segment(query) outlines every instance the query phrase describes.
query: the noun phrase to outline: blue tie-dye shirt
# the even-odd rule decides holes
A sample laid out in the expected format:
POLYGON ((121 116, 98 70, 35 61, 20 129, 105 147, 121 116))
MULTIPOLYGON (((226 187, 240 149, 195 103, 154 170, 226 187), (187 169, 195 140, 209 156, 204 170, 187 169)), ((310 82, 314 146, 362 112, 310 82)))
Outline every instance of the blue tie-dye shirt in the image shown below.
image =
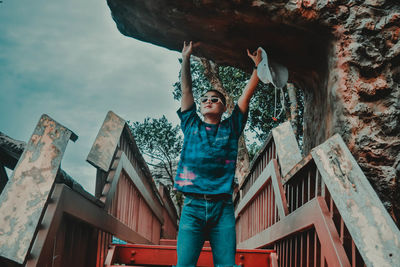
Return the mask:
POLYGON ((243 114, 236 104, 230 117, 216 125, 204 123, 196 113, 196 106, 194 103, 191 108, 183 112, 179 109, 177 113, 181 121, 181 127, 184 134, 184 141, 174 186, 179 191, 190 193, 213 194, 219 194, 223 193, 232 194, 238 148, 238 140, 245 126, 247 114, 243 114))

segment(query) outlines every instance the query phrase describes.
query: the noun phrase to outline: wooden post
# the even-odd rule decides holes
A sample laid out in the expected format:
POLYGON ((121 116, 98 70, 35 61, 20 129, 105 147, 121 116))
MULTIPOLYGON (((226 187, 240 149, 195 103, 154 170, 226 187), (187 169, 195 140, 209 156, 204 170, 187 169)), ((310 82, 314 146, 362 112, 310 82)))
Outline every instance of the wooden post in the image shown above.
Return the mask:
POLYGON ((331 196, 339 211, 364 261, 367 266, 398 266, 400 259, 400 233, 390 216, 345 144, 339 135, 335 135, 325 142, 312 150, 311 153, 331 196))
POLYGON ((46 204, 54 184, 57 173, 67 144, 70 139, 74 141, 78 138, 74 133, 58 123, 46 115, 42 115, 25 149, 16 166, 12 175, 3 192, 0 196, 0 255, 21 264, 25 261, 46 204))

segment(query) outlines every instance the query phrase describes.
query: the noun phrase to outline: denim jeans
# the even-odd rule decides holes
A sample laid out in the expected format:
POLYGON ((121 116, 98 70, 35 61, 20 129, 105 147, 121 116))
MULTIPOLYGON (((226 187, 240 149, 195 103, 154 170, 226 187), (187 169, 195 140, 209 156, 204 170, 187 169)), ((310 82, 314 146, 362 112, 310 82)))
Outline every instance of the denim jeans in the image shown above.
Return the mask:
POLYGON ((236 239, 234 209, 233 204, 231 199, 211 200, 198 199, 190 196, 186 196, 180 220, 177 247, 178 262, 176 267, 195 267, 197 262, 205 240, 210 240, 212 251, 214 266, 221 267, 235 266, 236 239))

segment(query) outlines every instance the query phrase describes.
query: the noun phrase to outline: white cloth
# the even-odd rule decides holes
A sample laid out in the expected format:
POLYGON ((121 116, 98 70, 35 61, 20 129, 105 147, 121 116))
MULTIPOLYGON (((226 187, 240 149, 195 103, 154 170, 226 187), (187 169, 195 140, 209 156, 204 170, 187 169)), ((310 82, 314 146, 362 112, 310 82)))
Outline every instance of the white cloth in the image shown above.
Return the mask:
POLYGON ((272 61, 268 61, 268 57, 264 49, 260 47, 259 48, 261 49, 262 53, 262 59, 257 68, 257 74, 260 80, 264 83, 272 83, 275 87, 279 88, 283 88, 286 84, 288 80, 288 69, 284 66, 278 63, 272 61))

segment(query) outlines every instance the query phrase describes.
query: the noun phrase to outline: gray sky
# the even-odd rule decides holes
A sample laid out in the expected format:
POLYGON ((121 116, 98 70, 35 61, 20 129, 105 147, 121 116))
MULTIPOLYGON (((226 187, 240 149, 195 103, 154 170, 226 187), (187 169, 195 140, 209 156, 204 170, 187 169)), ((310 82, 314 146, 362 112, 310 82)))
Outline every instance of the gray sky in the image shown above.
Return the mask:
POLYGON ((0 131, 18 140, 28 141, 41 115, 45 113, 63 125, 75 132, 79 137, 76 143, 69 142, 62 163, 62 168, 78 181, 90 192, 94 191, 95 168, 85 161, 87 155, 107 112, 111 110, 126 120, 141 121, 147 116, 160 118, 163 114, 175 124, 179 122, 175 112, 179 105, 172 97, 173 84, 178 78, 180 54, 172 51, 126 37, 119 33, 111 15, 105 0, 70 0, 66 1, 56 0, 1 0, 0 9, 0 131))

